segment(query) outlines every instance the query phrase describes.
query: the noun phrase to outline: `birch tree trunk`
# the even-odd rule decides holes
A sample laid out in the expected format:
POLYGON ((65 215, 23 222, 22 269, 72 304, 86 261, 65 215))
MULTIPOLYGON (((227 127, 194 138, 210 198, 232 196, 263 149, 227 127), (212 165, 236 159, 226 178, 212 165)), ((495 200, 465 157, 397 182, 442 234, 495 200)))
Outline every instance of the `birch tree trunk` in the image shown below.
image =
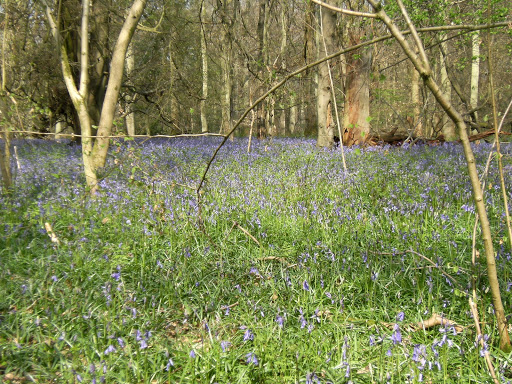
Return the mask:
POLYGON ((201 46, 202 73, 202 98, 200 102, 200 109, 201 129, 202 133, 208 133, 208 123, 206 113, 206 109, 208 93, 208 59, 207 55, 206 34, 204 27, 203 21, 206 17, 206 8, 205 4, 201 4, 200 16, 201 26, 200 30, 201 34, 200 38, 201 46))
MULTIPOLYGON (((317 147, 332 147, 333 143, 334 129, 334 121, 332 113, 332 93, 329 69, 330 61, 325 61, 318 66, 318 84, 317 107, 318 128, 317 147)), ((319 52, 319 58, 327 56, 334 51, 334 46, 336 39, 336 20, 337 16, 336 12, 324 8, 320 10, 321 18, 321 22, 319 52)), ((332 0, 325 3, 332 4, 332 0)))
MULTIPOLYGON (((125 108, 126 115, 125 120, 127 132, 127 136, 134 136, 136 132, 136 123, 135 112, 133 106, 134 99, 128 91, 125 96, 126 103, 125 108)), ((131 77, 133 73, 135 66, 135 61, 133 49, 133 45, 134 44, 130 43, 127 50, 125 67, 126 73, 128 80, 128 84, 132 84, 131 77)))
MULTIPOLYGON (((471 77, 470 108, 475 110, 478 106, 479 79, 480 65, 480 32, 476 31, 472 36, 472 56, 471 77)), ((473 114, 473 122, 476 123, 478 122, 478 116, 476 110, 473 114)))

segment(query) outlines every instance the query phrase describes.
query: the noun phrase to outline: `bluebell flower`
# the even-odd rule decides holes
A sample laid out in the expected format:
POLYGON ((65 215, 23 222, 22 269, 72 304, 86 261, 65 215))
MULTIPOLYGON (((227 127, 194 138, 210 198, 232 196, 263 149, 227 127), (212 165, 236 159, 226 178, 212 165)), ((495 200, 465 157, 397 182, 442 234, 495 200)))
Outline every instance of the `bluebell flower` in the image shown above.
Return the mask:
POLYGON ((308 282, 305 280, 304 279, 303 285, 303 289, 307 291, 311 290, 310 289, 308 282))
POLYGON ((105 351, 104 350, 104 355, 109 355, 107 354, 112 353, 116 351, 115 347, 113 345, 109 345, 105 351))
POLYGON ((120 337, 117 338, 118 343, 121 348, 124 348, 125 345, 124 340, 120 337))
POLYGON ((189 354, 189 355, 191 358, 195 358, 196 356, 196 354, 194 350, 192 349, 189 354))
POLYGON ((254 340, 254 335, 250 329, 247 329, 244 334, 244 336, 243 340, 246 341, 250 341, 254 340))
POLYGON ((405 315, 403 311, 401 312, 399 312, 396 318, 396 319, 398 322, 402 322, 404 319, 405 315))
POLYGON ((391 339, 395 345, 398 344, 399 344, 402 342, 402 338, 400 330, 398 324, 395 324, 394 329, 394 331, 391 337, 391 339))
POLYGON ((258 366, 259 363, 257 357, 254 353, 251 352, 246 355, 246 360, 247 364, 252 364, 256 366, 258 366))
POLYGON ((165 371, 169 371, 170 367, 173 366, 174 366, 174 362, 173 362, 172 358, 169 358, 166 366, 165 371))
POLYGON ((227 352, 226 351, 229 347, 232 344, 228 341, 221 341, 221 343, 220 344, 223 352, 227 352))

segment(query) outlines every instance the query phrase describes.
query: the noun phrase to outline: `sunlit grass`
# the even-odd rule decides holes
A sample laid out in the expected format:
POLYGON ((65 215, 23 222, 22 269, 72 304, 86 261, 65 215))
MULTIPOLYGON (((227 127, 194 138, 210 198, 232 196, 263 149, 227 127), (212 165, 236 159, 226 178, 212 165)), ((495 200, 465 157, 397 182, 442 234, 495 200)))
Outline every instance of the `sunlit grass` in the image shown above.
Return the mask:
MULTIPOLYGON (((218 139, 117 143, 111 152, 101 185, 101 195, 92 200, 84 193, 80 149, 43 141, 17 142, 21 168, 17 170, 15 198, 1 198, 0 226, 0 287, 5 296, 0 302, 0 374, 31 378, 39 382, 99 382, 134 383, 167 382, 271 383, 490 382, 480 353, 464 290, 469 288, 471 272, 471 234, 475 218, 462 150, 456 145, 402 149, 389 147, 347 151, 348 173, 343 172, 340 152, 316 150, 312 141, 282 140, 257 144, 249 155, 244 140, 228 143, 212 166, 201 197, 201 217, 193 187, 197 185, 218 139), (429 318, 433 313, 441 314, 463 326, 462 333, 440 327, 415 331, 410 325, 429 318), (61 244, 52 243, 43 226, 49 222, 61 244), (455 278, 457 286, 442 274, 441 270, 455 278), (409 249, 431 259, 437 268, 422 258, 409 249)), ((489 204, 505 308, 511 308, 511 265, 496 171, 492 168, 486 195, 489 204)), ((499 353, 484 263, 478 269, 479 306, 489 347, 504 383, 510 375, 510 357, 499 353)), ((474 147, 481 168, 489 146, 474 147)), ((511 166, 510 148, 506 147, 504 161, 511 166)), ((508 172, 506 184, 512 186, 508 172)))

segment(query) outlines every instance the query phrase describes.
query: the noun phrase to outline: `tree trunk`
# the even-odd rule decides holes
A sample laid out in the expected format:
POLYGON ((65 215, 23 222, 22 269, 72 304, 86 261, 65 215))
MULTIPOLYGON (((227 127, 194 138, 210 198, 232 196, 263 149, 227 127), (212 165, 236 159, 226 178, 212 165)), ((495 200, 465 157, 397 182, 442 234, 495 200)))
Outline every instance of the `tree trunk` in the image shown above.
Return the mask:
POLYGON ((98 129, 96 142, 94 146, 92 155, 95 169, 104 167, 108 151, 113 123, 124 70, 124 64, 127 50, 136 28, 148 0, 135 0, 132 6, 120 32, 113 52, 109 79, 102 110, 98 129))
POLYGON ((239 4, 239 0, 227 0, 223 2, 217 0, 217 5, 220 12, 222 26, 223 30, 222 37, 222 43, 221 66, 223 82, 222 87, 221 112, 222 118, 220 133, 226 134, 231 131, 232 125, 231 111, 232 109, 232 73, 233 39, 234 27, 239 4))
MULTIPOLYGON (((440 52, 440 83, 441 89, 443 93, 448 100, 449 103, 451 103, 451 85, 448 77, 446 60, 447 58, 447 42, 445 41, 441 43, 441 49, 445 52, 445 56, 440 52)), ((456 134, 455 126, 453 122, 446 113, 443 113, 442 120, 442 131, 445 141, 453 141, 458 139, 457 132, 456 134)))
MULTIPOLYGON (((304 118, 305 122, 304 133, 306 137, 318 137, 317 114, 317 106, 315 102, 316 98, 315 68, 306 69, 304 79, 305 83, 303 87, 305 93, 304 98, 305 105, 304 118)), ((315 4, 308 0, 306 7, 305 16, 304 51, 304 59, 306 65, 315 61, 316 57, 315 31, 314 27, 315 23, 315 4)))
MULTIPOLYGON (((472 55, 471 78, 470 106, 471 109, 476 109, 478 105, 479 80, 480 64, 480 34, 477 30, 472 36, 472 55)), ((475 110, 473 117, 474 123, 478 122, 477 112, 475 110)))
POLYGON ((417 71, 412 64, 410 68, 411 76, 411 101, 413 105, 412 112, 413 112, 412 119, 412 128, 414 131, 414 137, 425 137, 425 133, 423 129, 423 124, 421 120, 421 112, 420 89, 420 75, 418 71, 417 71))
POLYGON ((114 50, 109 81, 102 110, 98 132, 99 137, 94 141, 92 134, 92 122, 88 105, 89 87, 89 43, 88 38, 90 5, 88 0, 83 0, 82 5, 81 34, 80 63, 80 83, 77 87, 70 63, 66 45, 61 37, 61 33, 48 6, 46 10, 52 33, 59 49, 61 65, 65 82, 80 122, 82 141, 82 154, 87 185, 91 194, 95 194, 98 188, 97 169, 105 164, 113 121, 122 79, 126 52, 147 0, 135 0, 121 30, 114 50))
POLYGON ((201 129, 202 133, 208 133, 208 124, 206 112, 206 107, 208 92, 208 59, 207 55, 206 34, 204 27, 203 21, 206 16, 206 8, 205 4, 202 4, 200 13, 201 27, 200 35, 201 47, 202 71, 202 98, 200 102, 200 109, 201 129))
MULTIPOLYGON (((345 95, 343 126, 344 130, 343 137, 343 141, 347 146, 364 144, 369 137, 370 129, 370 103, 369 96, 372 53, 370 48, 362 48, 346 54, 345 95)), ((364 27, 360 21, 351 18, 344 29, 349 46, 360 44, 366 33, 364 27)))
POLYGON ((3 150, 0 142, 0 169, 2 177, 2 184, 4 193, 8 194, 10 192, 13 182, 11 169, 10 138, 9 126, 10 114, 8 106, 6 90, 7 77, 6 72, 6 66, 7 62, 6 55, 6 49, 8 34, 8 21, 9 15, 7 7, 5 9, 3 34, 2 43, 2 52, 1 61, 2 59, 0 94, 0 111, 2 122, 0 130, 0 139, 3 139, 4 143, 3 150))
MULTIPOLYGON (((3 121, 0 128, 0 137, 3 141, 3 149, 2 147, 2 143, 0 143, 0 169, 2 177, 2 184, 4 193, 9 194, 12 187, 13 182, 11 166, 10 139, 9 125, 10 116, 7 99, 6 91, 0 91, 0 110, 1 118, 3 121)), ((3 83, 4 76, 2 80, 3 83)))
MULTIPOLYGON (((318 84, 317 107, 318 128, 317 147, 332 147, 333 143, 334 129, 334 122, 332 112, 332 93, 329 66, 331 62, 325 61, 318 66, 318 84)), ((337 16, 336 12, 324 8, 320 10, 321 20, 319 51, 319 58, 327 56, 331 53, 333 53, 336 39, 336 20, 337 16)), ((332 3, 332 1, 328 2, 325 3, 332 3)))
MULTIPOLYGON (((134 136, 136 132, 136 123, 135 112, 133 106, 134 98, 128 91, 125 96, 126 103, 125 108, 126 117, 125 118, 126 127, 128 136, 134 136)), ((128 84, 132 85, 131 77, 133 73, 135 66, 135 61, 133 49, 133 45, 134 44, 130 43, 127 50, 125 68, 126 66, 126 73, 128 80, 128 84)))
MULTIPOLYGON (((257 28, 258 44, 257 64, 258 68, 258 76, 262 83, 257 87, 258 91, 257 97, 259 97, 263 94, 265 86, 266 68, 268 62, 267 57, 268 52, 266 31, 267 15, 268 0, 259 0, 259 11, 257 28)), ((267 101, 262 101, 257 107, 256 117, 257 127, 257 135, 258 139, 264 139, 269 133, 269 123, 267 117, 266 107, 267 101)))

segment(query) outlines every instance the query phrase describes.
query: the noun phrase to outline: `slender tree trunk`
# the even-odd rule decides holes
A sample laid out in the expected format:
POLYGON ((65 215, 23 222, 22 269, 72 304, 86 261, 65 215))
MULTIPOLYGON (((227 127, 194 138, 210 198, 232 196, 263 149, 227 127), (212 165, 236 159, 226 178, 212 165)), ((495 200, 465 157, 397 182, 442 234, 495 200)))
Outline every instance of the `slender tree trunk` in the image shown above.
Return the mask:
POLYGON ((104 167, 108 151, 114 118, 124 70, 124 64, 127 50, 136 28, 148 0, 135 0, 132 6, 120 32, 113 52, 109 79, 102 110, 97 134, 98 137, 94 146, 92 155, 95 169, 104 167))
MULTIPOLYGON (((174 51, 172 46, 172 42, 170 42, 169 45, 169 98, 171 122, 177 126, 179 119, 179 104, 175 95, 174 87, 176 76, 177 69, 174 60, 174 51)), ((183 133, 182 129, 179 133, 183 133)))
MULTIPOLYGON (((268 51, 267 46, 266 25, 267 21, 266 18, 268 13, 267 9, 268 5, 268 0, 259 0, 258 7, 259 11, 257 28, 258 44, 257 67, 258 65, 258 76, 262 83, 257 87, 258 91, 257 97, 262 95, 264 91, 265 85, 264 79, 266 78, 267 52, 268 51)), ((258 139, 262 139, 266 137, 269 132, 268 128, 269 124, 267 117, 266 105, 268 101, 262 101, 257 107, 256 117, 257 133, 258 139)))
POLYGON ((206 35, 205 26, 202 21, 206 16, 206 8, 205 4, 202 4, 200 13, 201 25, 201 34, 200 38, 201 44, 202 74, 202 98, 200 102, 201 131, 204 133, 208 133, 208 124, 206 112, 206 106, 208 94, 208 59, 207 54, 206 35))
MULTIPOLYGON (((91 15, 90 48, 90 53, 92 61, 90 70, 89 89, 87 102, 91 123, 95 126, 99 125, 100 118, 104 100, 110 70, 109 65, 109 44, 110 4, 111 0, 106 0, 102 1, 95 1, 91 9, 91 15)), ((95 128, 91 131, 95 134, 95 128)))
MULTIPOLYGON (((317 106, 315 102, 316 98, 315 69, 306 69, 304 78, 305 84, 303 87, 305 92, 304 99, 305 105, 304 118, 305 122, 304 133, 305 137, 317 137, 318 135, 317 106)), ((305 64, 309 64, 316 60, 315 27, 315 6, 313 2, 308 1, 306 6, 305 17, 304 50, 304 54, 305 64)))
POLYGON ((2 178, 2 184, 4 193, 8 194, 12 187, 13 182, 12 177, 11 165, 10 142, 10 134, 7 126, 3 123, 3 131, 0 135, 4 142, 2 147, 0 143, 0 167, 2 178))
POLYGON ((411 100, 413 107, 412 126, 414 130, 414 137, 424 137, 425 133, 423 129, 423 125, 421 121, 421 112, 420 89, 420 75, 418 71, 417 71, 412 64, 410 67, 411 77, 411 100))
MULTIPOLYGON (((10 125, 10 114, 7 97, 5 90, 4 88, 0 93, 0 119, 3 121, 0 125, 0 137, 3 141, 3 148, 0 142, 0 169, 2 177, 2 184, 4 193, 9 194, 12 187, 13 181, 11 166, 11 155, 10 150, 11 144, 9 127, 10 125)), ((4 87, 3 78, 2 76, 2 87, 4 87)), ((5 77, 5 73, 1 74, 5 77)), ((2 73, 3 71, 3 65, 2 67, 2 73)))
POLYGON ((374 0, 368 0, 374 9, 376 14, 387 26, 415 67, 419 72, 425 83, 443 109, 456 125, 461 139, 467 163, 469 177, 471 181, 474 201, 480 221, 487 265, 487 272, 500 338, 500 348, 507 353, 512 350, 505 313, 501 297, 491 232, 482 190, 476 166, 475 159, 467 133, 466 126, 461 115, 453 106, 448 98, 443 94, 442 90, 432 77, 432 71, 421 41, 400 0, 398 1, 420 52, 419 56, 415 54, 398 28, 384 11, 381 4, 374 0))
MULTIPOLYGON (((134 99, 128 91, 125 96, 126 104, 125 109, 126 115, 125 120, 127 131, 128 136, 134 136, 136 132, 136 122, 135 111, 133 107, 134 99)), ((135 61, 133 49, 133 45, 134 44, 130 43, 127 50, 125 66, 126 73, 128 80, 128 84, 133 84, 131 80, 135 66, 135 61)))
MULTIPOLYGON (((440 83, 441 89, 443 93, 448 100, 449 103, 451 103, 451 85, 448 76, 446 58, 447 60, 447 41, 441 43, 441 47, 446 54, 446 55, 440 54, 440 76, 441 74, 440 83)), ((446 113, 443 113, 442 118, 442 131, 445 141, 453 141, 458 139, 457 135, 453 121, 449 117, 446 113)))
MULTIPOLYGON (((318 65, 318 84, 317 107, 318 128, 317 147, 332 147, 333 143, 334 129, 334 121, 332 113, 332 92, 329 68, 330 62, 326 61, 318 65)), ((336 12, 324 8, 320 10, 321 20, 319 51, 319 58, 324 57, 333 52, 336 39, 336 20, 337 16, 336 12)), ((332 0, 327 2, 325 3, 332 4, 332 0)))
MULTIPOLYGON (((477 108, 478 104, 479 81, 480 63, 480 34, 477 30, 472 36, 472 55, 471 78, 470 106, 473 109, 477 108)), ((473 115, 474 121, 472 122, 477 123, 478 121, 478 116, 476 110, 473 115)))
POLYGON ((9 15, 6 1, 4 12, 4 26, 2 42, 2 52, 1 61, 2 59, 0 94, 0 118, 2 120, 0 131, 0 139, 3 139, 3 150, 0 142, 0 169, 2 177, 2 181, 3 189, 6 194, 10 192, 13 182, 11 169, 10 138, 9 125, 10 115, 8 105, 6 90, 6 84, 7 80, 6 75, 6 66, 7 62, 6 55, 6 50, 8 34, 8 25, 9 15))

